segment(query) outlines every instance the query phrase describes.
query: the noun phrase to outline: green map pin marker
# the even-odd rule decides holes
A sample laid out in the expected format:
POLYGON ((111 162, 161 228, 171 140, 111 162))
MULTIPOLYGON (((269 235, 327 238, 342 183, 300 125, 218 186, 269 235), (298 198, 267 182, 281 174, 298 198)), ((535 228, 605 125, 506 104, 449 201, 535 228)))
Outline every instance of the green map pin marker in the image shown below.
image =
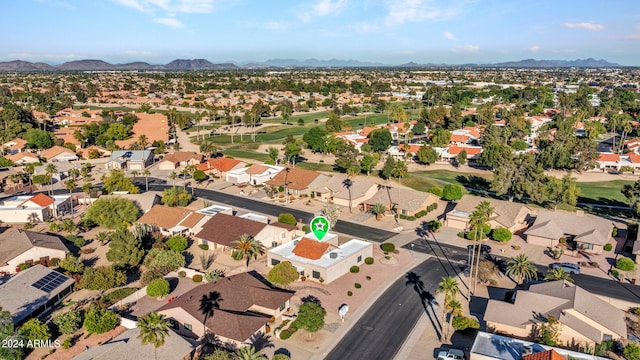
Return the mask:
POLYGON ((311 229, 313 233, 320 242, 324 236, 328 233, 330 227, 329 222, 326 217, 320 216, 318 216, 313 218, 310 224, 311 229))

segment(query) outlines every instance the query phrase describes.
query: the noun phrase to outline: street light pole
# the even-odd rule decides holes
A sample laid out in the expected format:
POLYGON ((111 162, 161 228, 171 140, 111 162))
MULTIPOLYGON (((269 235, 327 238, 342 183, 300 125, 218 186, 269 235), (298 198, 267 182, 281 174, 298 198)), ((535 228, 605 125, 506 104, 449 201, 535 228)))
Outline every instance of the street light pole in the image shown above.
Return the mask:
POLYGON ((290 169, 291 168, 287 167, 285 169, 284 189, 285 201, 285 205, 289 203, 288 202, 287 184, 288 172, 289 174, 290 169))

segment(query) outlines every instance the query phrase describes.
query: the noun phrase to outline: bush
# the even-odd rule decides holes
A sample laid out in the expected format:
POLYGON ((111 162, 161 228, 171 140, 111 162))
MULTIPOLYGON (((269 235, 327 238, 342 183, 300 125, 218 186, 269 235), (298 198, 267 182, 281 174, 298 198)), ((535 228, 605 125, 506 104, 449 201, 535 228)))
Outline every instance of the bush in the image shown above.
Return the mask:
POLYGON ((194 274, 192 278, 193 282, 197 283, 202 282, 203 278, 203 276, 199 274, 196 274, 195 276, 194 274))
POLYGON ((178 274, 179 277, 182 278, 186 277, 186 272, 184 271, 179 271, 178 274))
POLYGON ((291 225, 294 226, 297 224, 297 220, 296 220, 295 216, 289 213, 280 213, 278 217, 278 222, 291 225))
POLYGON ((460 317, 456 317, 452 320, 452 324, 455 329, 459 331, 462 331, 470 329, 479 329, 479 321, 474 318, 462 316, 458 316, 460 317))
POLYGON ((443 194, 443 189, 439 187, 434 187, 430 188, 426 191, 433 194, 440 198, 442 198, 443 194))
POLYGON ((108 303, 108 307, 119 301, 136 292, 138 290, 135 288, 126 287, 128 288, 124 288, 118 289, 102 297, 102 300, 108 303))
POLYGON ((387 252, 391 252, 395 251, 395 245, 392 243, 384 243, 380 245, 382 251, 387 252))
POLYGON ((207 244, 199 244, 198 247, 203 250, 209 250, 209 245, 207 244))
POLYGON ((280 339, 281 339, 285 340, 290 338, 293 334, 293 332, 287 329, 281 331, 279 335, 280 339))
POLYGON ((181 252, 185 250, 188 246, 188 242, 186 238, 180 235, 176 235, 169 238, 166 243, 169 248, 170 249, 177 252, 181 252))
POLYGON ((364 264, 370 265, 374 263, 374 258, 372 257, 367 257, 368 258, 365 258, 364 262, 366 263, 364 264))
POLYGON ((629 342, 624 348, 623 353, 625 358, 629 360, 640 360, 640 345, 639 345, 634 342, 629 342))
POLYGON ((443 195, 443 199, 445 200, 452 201, 459 200, 462 198, 463 194, 463 190, 461 186, 456 184, 448 184, 444 186, 443 195))
POLYGON ((355 265, 350 267, 350 272, 353 273, 358 273, 360 269, 358 268, 360 267, 355 265))
POLYGON ((82 237, 75 235, 71 234, 66 236, 65 235, 65 240, 66 240, 72 243, 77 247, 80 248, 86 245, 86 240, 82 237))
POLYGON ((510 230, 506 228, 497 228, 493 230, 492 235, 493 240, 500 242, 505 242, 511 240, 512 236, 512 234, 510 230))
POLYGON ((147 285, 146 292, 148 296, 155 297, 160 297, 169 294, 170 289, 170 285, 168 281, 162 278, 158 278, 153 280, 147 285))
POLYGON ((359 289, 363 286, 359 283, 355 283, 354 286, 356 289, 359 289))
POLYGON ((606 251, 611 251, 613 248, 612 244, 608 243, 606 244, 605 244, 603 249, 606 251))
POLYGON ((618 228, 616 227, 615 226, 612 230, 612 237, 617 237, 618 235, 618 228))
POLYGON ((352 296, 353 294, 353 292, 352 291, 348 291, 347 294, 348 296, 352 296))
POLYGON ((617 270, 613 269, 611 271, 611 275, 615 277, 618 277, 619 276, 619 272, 617 270))
POLYGON ((302 230, 304 233, 308 233, 312 231, 311 230, 310 225, 309 225, 306 224, 302 226, 302 230))
POLYGON ((36 318, 32 318, 24 323, 20 328, 19 333, 26 338, 29 342, 27 345, 28 349, 34 347, 30 345, 33 340, 37 340, 46 341, 51 338, 51 332, 48 326, 36 318))
POLYGON ((105 290, 125 284, 127 279, 126 275, 123 271, 117 270, 112 266, 102 266, 100 267, 92 268, 90 267, 86 268, 82 277, 81 286, 83 288, 91 290, 105 290))
POLYGON ((73 346, 73 337, 69 336, 71 337, 67 337, 62 343, 62 348, 66 350, 73 346))
POLYGON ((631 259, 627 257, 621 257, 616 260, 615 268, 625 271, 630 271, 634 270, 635 266, 635 262, 631 259))
POLYGON ((188 205, 192 201, 192 196, 184 188, 180 187, 173 187, 164 190, 162 194, 161 200, 164 205, 171 207, 175 207, 179 206, 183 207, 188 205))
POLYGON ((62 334, 71 334, 75 332, 81 328, 82 324, 82 317, 80 311, 72 310, 67 312, 56 315, 52 320, 53 323, 56 327, 58 332, 62 334))
POLYGON ((119 319, 118 315, 114 312, 110 310, 104 309, 92 308, 88 310, 85 316, 84 325, 90 335, 94 333, 99 334, 107 332, 115 328, 119 323, 119 319))

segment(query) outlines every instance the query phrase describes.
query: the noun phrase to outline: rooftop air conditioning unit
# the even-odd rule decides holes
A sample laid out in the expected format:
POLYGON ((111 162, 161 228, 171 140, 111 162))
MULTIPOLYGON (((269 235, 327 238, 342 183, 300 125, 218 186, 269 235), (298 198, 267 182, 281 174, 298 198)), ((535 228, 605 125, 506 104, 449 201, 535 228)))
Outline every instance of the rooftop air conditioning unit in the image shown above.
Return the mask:
POLYGON ((293 243, 295 245, 297 245, 299 241, 300 240, 294 240, 293 243))
POLYGON ((332 252, 329 254, 331 259, 336 259, 338 255, 336 252, 332 252))

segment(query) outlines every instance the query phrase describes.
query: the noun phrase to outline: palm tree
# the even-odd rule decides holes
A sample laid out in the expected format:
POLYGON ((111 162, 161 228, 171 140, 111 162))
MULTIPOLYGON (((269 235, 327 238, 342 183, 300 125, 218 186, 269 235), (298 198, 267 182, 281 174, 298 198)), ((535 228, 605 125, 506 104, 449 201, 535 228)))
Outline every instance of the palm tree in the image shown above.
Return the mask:
POLYGON ((148 192, 148 178, 151 174, 149 170, 148 169, 144 169, 146 170, 142 171, 142 174, 145 178, 145 191, 148 192))
POLYGON ((172 179, 172 186, 175 187, 175 180, 177 179, 178 175, 175 171, 171 171, 168 176, 171 181, 172 179))
POLYGON ((567 281, 573 283, 574 281, 570 274, 571 273, 566 272, 561 268, 560 267, 556 267, 556 268, 548 270, 543 279, 543 280, 548 281, 553 281, 562 280, 567 281))
MULTIPOLYGON (((479 222, 476 226, 476 228, 480 227, 480 231, 482 231, 481 235, 484 236, 484 230, 485 226, 487 226, 490 219, 493 214, 493 208, 488 201, 483 201, 477 205, 474 212, 477 212, 479 222)), ((474 293, 476 289, 477 281, 479 275, 479 271, 480 253, 478 252, 476 259, 476 267, 475 265, 476 272, 474 277, 472 272, 471 274, 474 279, 474 293)), ((473 249, 475 252, 476 248, 474 245, 473 249)), ((477 236, 473 238, 477 240, 477 236)), ((470 296, 468 299, 470 300, 470 296)))
POLYGON ((68 191, 69 189, 70 195, 73 191, 77 186, 76 181, 73 179, 67 179, 69 180, 65 181, 65 186, 68 191))
POLYGON ((206 323, 207 319, 213 316, 215 310, 220 308, 220 303, 223 299, 221 298, 220 293, 214 291, 207 294, 202 295, 199 301, 200 305, 199 306, 199 311, 204 315, 203 326, 203 339, 206 334, 206 323))
POLYGON ((32 181, 32 177, 35 171, 35 165, 32 163, 28 163, 23 166, 23 170, 27 175, 28 173, 29 185, 30 190, 31 192, 32 181))
POLYGON ((110 232, 102 231, 100 232, 99 232, 95 235, 95 239, 103 245, 109 241, 111 234, 110 232))
POLYGON ((445 342, 448 342, 453 334, 453 327, 452 322, 454 318, 463 315, 462 305, 459 301, 454 299, 448 303, 446 309, 449 313, 449 318, 446 335, 445 342))
POLYGON ((90 183, 84 183, 82 187, 83 192, 85 192, 89 198, 89 200, 91 196, 91 192, 93 188, 93 185, 90 183))
POLYGON ((246 258, 246 267, 248 267, 249 262, 252 257, 255 259, 259 255, 264 254, 265 250, 264 245, 249 235, 247 234, 242 234, 239 240, 232 241, 236 250, 241 254, 241 258, 246 258))
POLYGON ((376 220, 380 220, 386 211, 386 207, 384 204, 380 203, 376 203, 369 208, 369 211, 375 215, 376 216, 376 220))
POLYGON ((149 143, 148 140, 147 136, 145 134, 141 134, 138 138, 138 141, 137 141, 142 148, 144 150, 148 144, 149 143))
POLYGON ((170 335, 168 328, 170 323, 165 319, 165 315, 152 312, 148 314, 140 317, 137 322, 137 326, 140 330, 138 337, 143 345, 146 344, 151 344, 154 348, 154 358, 157 360, 157 348, 165 344, 165 338, 170 335))
POLYGON ((537 269, 533 263, 529 260, 526 254, 522 253, 507 261, 507 267, 505 273, 509 276, 515 276, 518 280, 518 284, 521 284, 524 279, 537 279, 537 269))
POLYGON ((238 360, 265 360, 267 359, 264 354, 261 353, 254 348, 254 346, 248 345, 250 346, 245 346, 241 348, 237 349, 236 354, 238 360))
POLYGON ((217 152, 217 149, 215 145, 210 141, 205 141, 207 142, 203 142, 200 146, 200 152, 204 153, 206 156, 206 158, 210 158, 213 153, 217 152))
POLYGON ((140 174, 140 172, 136 170, 132 170, 134 171, 131 171, 131 176, 133 177, 133 181, 135 184, 136 179, 140 174))
POLYGON ((406 177, 408 173, 408 168, 406 162, 405 162, 401 160, 398 160, 394 162, 391 172, 391 175, 398 178, 400 184, 403 177, 406 177))
POLYGON ((48 176, 50 184, 50 185, 49 193, 50 197, 53 191, 52 187, 53 181, 53 174, 57 173, 57 167, 55 164, 51 163, 50 163, 46 166, 45 171, 47 176, 48 176))
MULTIPOLYGON (((456 296, 459 292, 458 283, 453 277, 449 277, 445 278, 442 278, 441 282, 438 284, 438 288, 436 290, 436 294, 444 294, 444 302, 442 320, 441 324, 447 323, 446 318, 448 312, 451 307, 450 304, 453 300, 457 302, 456 296)), ((447 341, 447 331, 443 330, 443 340, 447 341)))
POLYGON ((351 188, 353 184, 353 181, 348 177, 342 181, 342 185, 348 190, 349 200, 349 210, 351 214, 352 212, 352 205, 351 188))

